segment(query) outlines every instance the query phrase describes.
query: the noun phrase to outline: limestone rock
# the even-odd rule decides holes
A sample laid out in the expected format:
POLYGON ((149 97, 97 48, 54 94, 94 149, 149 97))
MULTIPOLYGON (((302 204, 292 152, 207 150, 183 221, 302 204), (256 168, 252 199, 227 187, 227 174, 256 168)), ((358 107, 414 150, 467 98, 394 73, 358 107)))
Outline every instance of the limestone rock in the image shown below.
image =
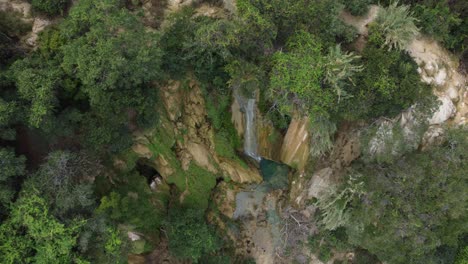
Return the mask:
POLYGON ((270 121, 264 120, 258 113, 257 130, 258 152, 261 157, 272 160, 278 161, 281 159, 280 154, 281 154, 280 150, 282 146, 282 136, 273 126, 270 121))
POLYGON ((231 13, 236 13, 237 9, 236 0, 223 0, 223 4, 225 9, 229 11, 231 13))
POLYGON ((213 196, 214 200, 217 205, 217 207, 222 214, 232 219, 235 210, 236 204, 236 194, 239 190, 234 186, 236 185, 229 185, 224 182, 221 182, 217 187, 213 196))
POLYGON ((451 85, 453 86, 451 86, 447 89, 446 94, 453 102, 458 102, 459 98, 458 89, 458 87, 451 85))
POLYGON ((456 108, 455 106, 449 97, 445 96, 438 98, 441 103, 441 104, 438 109, 429 120, 429 124, 433 125, 436 124, 440 124, 446 121, 450 118, 453 117, 456 112, 456 108))
POLYGON ((241 111, 241 107, 236 96, 234 96, 232 105, 231 106, 231 120, 237 132, 240 137, 243 137, 245 128, 244 123, 244 116, 242 112, 241 111))
POLYGON ((309 199, 314 197, 316 198, 320 198, 323 193, 323 191, 328 189, 330 186, 334 184, 332 177, 332 176, 334 172, 332 168, 328 167, 327 167, 315 173, 312 177, 309 183, 308 196, 309 199))
POLYGON ((181 112, 182 104, 180 89, 180 85, 181 85, 180 81, 169 81, 169 82, 166 86, 161 89, 161 94, 163 98, 163 102, 168 116, 171 122, 172 121, 173 122, 180 118, 182 114, 181 112))
POLYGON ((30 46, 35 47, 37 46, 38 34, 45 29, 48 25, 52 24, 52 21, 51 21, 47 19, 39 18, 35 18, 33 24, 32 31, 29 35, 25 40, 25 43, 30 46))
POLYGON ((425 133, 422 141, 421 148, 423 151, 427 149, 431 146, 438 145, 442 143, 444 139, 444 130, 442 127, 438 126, 431 126, 425 133))
POLYGON ((243 167, 240 163, 232 160, 226 159, 221 159, 219 164, 221 169, 227 175, 235 182, 240 183, 260 183, 262 180, 262 178, 258 171, 253 169, 243 167))
POLYGON ((359 157, 361 153, 360 146, 359 134, 357 131, 353 131, 349 126, 343 126, 338 132, 336 138, 330 158, 330 160, 335 161, 336 166, 339 168, 345 167, 350 165, 352 161, 353 161, 359 157))
POLYGON ((294 118, 291 122, 289 126, 288 130, 284 138, 281 150, 281 161, 286 164, 292 167, 296 168, 300 171, 304 169, 308 159, 310 152, 310 146, 309 139, 310 141, 309 130, 309 122, 308 118, 294 118))
POLYGON ((193 158, 194 161, 201 167, 213 173, 217 173, 218 171, 214 165, 213 162, 214 159, 210 152, 208 151, 204 145, 199 144, 191 142, 188 142, 186 146, 187 151, 188 151, 193 158))
POLYGON ((134 232, 130 231, 129 232, 128 230, 127 235, 129 239, 129 240, 134 241, 140 240, 142 239, 140 235, 134 232))

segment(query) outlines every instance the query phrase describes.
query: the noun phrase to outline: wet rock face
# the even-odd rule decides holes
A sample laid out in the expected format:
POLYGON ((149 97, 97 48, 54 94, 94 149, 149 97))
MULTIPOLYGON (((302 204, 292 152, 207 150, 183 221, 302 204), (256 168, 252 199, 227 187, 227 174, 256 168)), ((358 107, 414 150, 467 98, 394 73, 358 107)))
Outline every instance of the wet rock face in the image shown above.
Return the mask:
POLYGON ((233 215, 233 219, 236 219, 242 223, 242 229, 236 238, 236 242, 237 254, 245 256, 249 256, 255 259, 256 263, 262 263, 266 264, 273 263, 278 263, 276 252, 281 243, 281 231, 282 223, 278 211, 278 204, 283 192, 279 190, 270 192, 266 189, 260 187, 256 189, 244 190, 236 194, 236 209, 233 215))
MULTIPOLYGON (((162 118, 159 127, 173 136, 175 140, 175 144, 172 151, 175 157, 181 165, 182 170, 187 171, 192 162, 204 169, 215 174, 220 173, 230 178, 235 182, 244 183, 261 182, 262 179, 257 169, 248 166, 244 166, 237 161, 219 157, 215 151, 214 132, 211 125, 208 121, 205 103, 202 92, 195 80, 189 79, 185 88, 180 81, 169 81, 166 86, 162 87, 160 91, 162 102, 167 118, 162 118)), ((173 168, 174 164, 170 162, 170 158, 162 154, 158 154, 155 158, 149 147, 150 143, 148 139, 154 137, 153 133, 158 133, 153 131, 140 132, 134 132, 135 140, 133 150, 139 156, 151 160, 157 171, 166 179, 175 173, 179 168, 173 168)))
POLYGON ((309 122, 308 118, 294 118, 291 122, 289 126, 288 130, 284 138, 281 150, 281 161, 286 164, 300 171, 304 170, 310 153, 310 145, 309 126, 309 122))
MULTIPOLYGON (((271 160, 280 161, 281 159, 281 154, 280 150, 282 145, 283 138, 280 132, 276 130, 271 122, 264 117, 263 117, 258 108, 255 109, 256 129, 256 135, 258 151, 259 156, 263 158, 271 160)), ((246 119, 245 114, 240 104, 238 95, 233 97, 233 102, 231 106, 231 120, 240 138, 245 139, 245 133, 246 119)))

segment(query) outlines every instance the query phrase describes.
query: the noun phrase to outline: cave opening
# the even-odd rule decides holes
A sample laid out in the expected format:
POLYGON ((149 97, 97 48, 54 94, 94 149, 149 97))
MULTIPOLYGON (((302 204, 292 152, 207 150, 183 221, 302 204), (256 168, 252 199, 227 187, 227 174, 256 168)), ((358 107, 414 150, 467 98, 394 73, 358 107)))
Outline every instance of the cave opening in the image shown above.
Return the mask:
POLYGON ((149 162, 148 160, 144 159, 139 159, 136 164, 135 170, 136 169, 139 173, 139 174, 146 178, 148 184, 151 184, 155 179, 160 178, 161 178, 161 176, 157 170, 153 167, 148 164, 149 162))

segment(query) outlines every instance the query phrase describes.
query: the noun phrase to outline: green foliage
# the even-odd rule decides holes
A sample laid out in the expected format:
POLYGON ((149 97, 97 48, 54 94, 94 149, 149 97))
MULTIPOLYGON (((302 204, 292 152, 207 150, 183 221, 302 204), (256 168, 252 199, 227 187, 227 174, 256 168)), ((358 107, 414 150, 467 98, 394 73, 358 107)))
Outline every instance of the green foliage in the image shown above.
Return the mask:
MULTIPOLYGON (((418 20, 416 24, 420 27, 422 32, 429 35, 437 40, 445 42, 449 41, 450 37, 450 30, 455 27, 459 27, 462 21, 458 15, 458 14, 451 12, 447 3, 443 1, 428 1, 434 3, 428 4, 417 4, 413 7, 414 15, 418 20)), ((449 44, 448 48, 453 48, 453 46, 449 44)))
POLYGON ((352 79, 354 75, 358 72, 362 71, 363 67, 362 65, 354 65, 353 63, 360 57, 351 53, 343 52, 340 45, 336 45, 335 47, 330 47, 326 58, 324 82, 331 86, 331 87, 335 92, 338 97, 338 103, 343 96, 345 100, 347 96, 351 96, 346 92, 345 88, 348 82, 352 83, 352 79))
MULTIPOLYGON (((462 54, 466 51, 468 41, 466 36, 468 35, 468 28, 467 26, 468 20, 466 16, 468 8, 467 2, 462 0, 447 1, 431 0, 420 0, 416 1, 408 0, 401 0, 400 3, 410 5, 415 18, 416 18, 415 24, 420 28, 422 33, 430 35, 430 37, 442 42, 445 47, 457 53, 462 54)), ((389 1, 380 1, 384 4, 388 4, 389 1)))
POLYGON ((332 121, 337 115, 340 101, 351 97, 347 91, 354 74, 362 70, 362 66, 358 66, 353 63, 358 57, 349 53, 342 52, 340 46, 336 46, 330 49, 327 55, 323 55, 321 43, 312 35, 301 30, 292 38, 287 43, 288 52, 278 52, 273 55, 273 67, 270 77, 270 86, 266 96, 273 101, 275 107, 284 115, 293 115, 295 111, 310 118, 313 141, 316 146, 313 151, 313 155, 320 155, 330 149, 332 144, 331 137, 336 130, 336 124, 332 121))
POLYGON ((268 25, 270 20, 277 28, 277 35, 276 39, 279 43, 283 43, 298 30, 304 30, 311 33, 321 40, 327 46, 335 42, 337 39, 349 42, 354 38, 355 34, 351 27, 346 26, 339 18, 339 14, 343 8, 339 0, 320 0, 316 1, 312 4, 306 0, 292 1, 294 0, 275 0, 271 1, 261 0, 247 0, 243 1, 238 1, 238 9, 241 15, 244 10, 244 6, 248 6, 247 10, 252 10, 256 17, 261 17, 264 23, 268 25))
POLYGON ((465 245, 460 251, 457 256, 454 264, 467 264, 468 262, 468 245, 465 245))
POLYGON ((417 71, 417 66, 408 55, 394 50, 392 51, 385 50, 379 47, 379 33, 372 29, 370 44, 365 48, 362 54, 362 61, 364 68, 361 72, 357 73, 355 86, 348 86, 348 93, 353 95, 353 99, 343 102, 343 116, 347 119, 371 118, 385 116, 391 117, 410 107, 418 100, 426 101, 432 97, 430 87, 420 81, 420 77, 417 71))
POLYGON ((447 137, 447 142, 441 146, 432 148, 427 152, 417 152, 406 155, 390 165, 366 164, 358 163, 353 168, 363 175, 365 194, 360 198, 356 198, 349 204, 349 222, 345 225, 351 243, 366 249, 388 263, 450 263, 437 253, 443 246, 456 247, 459 235, 467 232, 466 206, 467 202, 466 190, 467 186, 467 174, 466 151, 468 144, 465 129, 450 131, 447 137))
POLYGON ((62 15, 65 8, 68 2, 68 0, 31 0, 31 5, 33 9, 33 10, 41 12, 51 16, 58 15, 62 15))
POLYGON ((162 189, 156 193, 152 192, 144 177, 134 173, 129 173, 125 178, 126 183, 122 184, 117 187, 108 195, 103 197, 97 212, 107 214, 110 219, 120 223, 125 223, 132 226, 137 230, 150 234, 158 233, 159 228, 161 225, 169 193, 168 189, 164 190, 162 189))
POLYGON ((79 216, 87 216, 91 215, 95 206, 95 199, 92 185, 89 181, 95 178, 100 172, 101 168, 100 164, 83 153, 79 154, 68 152, 56 151, 49 154, 46 159, 46 162, 42 164, 37 172, 24 183, 24 186, 31 186, 39 192, 44 200, 48 202, 51 214, 65 222, 68 220, 73 219, 79 216))
POLYGON ((355 175, 350 175, 348 180, 345 184, 345 186, 338 189, 334 187, 329 189, 325 191, 325 195, 317 201, 317 205, 320 210, 322 217, 320 221, 324 228, 328 230, 334 230, 343 225, 349 222, 349 215, 346 211, 349 204, 353 199, 358 199, 364 193, 362 180, 360 174, 353 174, 355 175))
POLYGON ((328 111, 335 100, 334 91, 327 89, 322 89, 321 82, 324 76, 324 57, 321 53, 322 46, 318 40, 312 35, 304 31, 301 31, 288 41, 288 52, 278 52, 273 55, 273 68, 270 77, 270 87, 267 96, 273 100, 281 112, 292 115, 295 107, 302 113, 312 115, 328 115, 328 111))
POLYGON ((30 106, 28 110, 28 124, 37 128, 39 127, 49 120, 46 118, 52 114, 52 110, 57 106, 58 102, 55 93, 55 91, 63 76, 58 65, 55 61, 44 61, 38 57, 31 57, 31 58, 17 61, 12 67, 16 81, 19 94, 21 98, 30 102, 30 106))
POLYGON ((345 7, 345 9, 355 16, 361 16, 365 15, 368 11, 369 9, 369 5, 373 3, 375 1, 371 0, 343 0, 342 3, 345 7))
POLYGON ((5 148, 0 148, 0 168, 1 166, 0 175, 0 208, 2 208, 2 212, 6 207, 6 205, 10 202, 16 192, 12 183, 14 179, 25 174, 25 156, 16 156, 13 150, 5 148))
MULTIPOLYGON (((16 131, 12 127, 13 124, 17 122, 21 115, 19 109, 17 102, 13 101, 6 101, 0 97, 0 139, 5 140, 14 140, 16 136, 16 131)), ((0 87, 6 90, 8 88, 0 86, 0 87)))
POLYGON ((23 52, 23 49, 17 45, 18 40, 28 32, 30 31, 32 27, 31 23, 24 22, 21 18, 21 14, 10 10, 6 11, 0 11, 0 69, 8 64, 23 52))
POLYGON ((120 264, 127 263, 129 247, 129 244, 126 232, 123 232, 109 223, 108 218, 101 214, 97 214, 89 219, 83 227, 78 239, 78 244, 77 246, 80 253, 91 263, 116 263, 120 264))
POLYGON ((169 212, 168 218, 164 223, 164 227, 167 233, 169 240, 169 250, 175 257, 183 259, 189 259, 197 263, 199 258, 203 255, 211 253, 220 248, 220 238, 215 233, 213 229, 206 222, 203 215, 203 211, 197 210, 178 208, 172 208, 169 212))
POLYGON ((129 146, 130 137, 128 117, 132 111, 136 112, 135 123, 141 126, 153 121, 155 117, 153 107, 156 103, 156 90, 150 82, 160 77, 160 61, 162 53, 157 43, 159 38, 156 33, 147 32, 137 17, 123 8, 119 0, 91 1, 80 1, 71 8, 69 15, 57 28, 51 28, 40 35, 40 48, 30 56, 14 64, 13 71, 20 96, 29 104, 27 113, 29 124, 49 132, 64 131, 69 134, 59 136, 74 136, 79 130, 82 143, 96 151, 102 151, 102 145, 114 144, 107 150, 117 152, 129 146))
POLYGON ((307 245, 312 253, 318 256, 318 257, 322 262, 326 262, 330 260, 333 255, 332 249, 336 252, 345 252, 351 249, 351 246, 347 242, 347 236, 343 228, 340 228, 334 231, 323 231, 313 235, 309 237, 307 245))
POLYGON ((388 46, 389 50, 396 49, 403 50, 410 42, 419 33, 419 29, 417 28, 415 24, 417 20, 413 17, 413 13, 410 11, 409 6, 404 5, 398 6, 398 2, 395 2, 384 8, 380 8, 378 15, 375 21, 376 25, 377 23, 378 31, 384 35, 385 39, 384 45, 388 46))
POLYGON ((49 214, 47 202, 39 196, 36 191, 33 189, 23 191, 20 197, 12 206, 10 216, 0 227, 0 261, 3 263, 53 263, 57 262, 62 263, 70 263, 74 258, 73 248, 76 244, 76 235, 83 222, 74 222, 67 226, 62 224, 49 214))
POLYGON ((91 107, 95 108, 98 115, 114 115, 129 107, 133 107, 142 112, 150 102, 150 98, 155 95, 154 90, 148 87, 150 81, 158 77, 161 53, 157 45, 157 36, 145 31, 141 23, 130 13, 118 8, 118 1, 108 0, 99 5, 94 1, 85 0, 75 5, 70 12, 70 17, 63 25, 62 30, 64 34, 71 37, 67 45, 63 47, 63 61, 61 65, 66 73, 77 77, 82 85, 81 90, 88 96, 91 107), (89 12, 84 16, 85 11, 89 12))
POLYGON ((32 30, 32 24, 24 22, 21 18, 21 14, 17 12, 13 11, 0 11, 0 33, 2 44, 5 36, 11 38, 19 38, 27 33, 32 30))

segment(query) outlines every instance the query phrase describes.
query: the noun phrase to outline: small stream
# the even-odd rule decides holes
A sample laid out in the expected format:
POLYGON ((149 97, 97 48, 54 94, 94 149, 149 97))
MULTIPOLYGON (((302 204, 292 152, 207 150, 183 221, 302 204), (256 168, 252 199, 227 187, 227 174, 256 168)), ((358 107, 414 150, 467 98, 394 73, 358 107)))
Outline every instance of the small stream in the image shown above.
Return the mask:
POLYGON ((236 207, 232 218, 242 222, 242 228, 249 238, 255 246, 252 252, 257 252, 255 255, 261 263, 271 263, 274 258, 274 253, 276 249, 281 243, 281 236, 280 232, 281 222, 277 207, 282 191, 288 188, 288 177, 290 169, 287 165, 271 160, 265 159, 260 156, 258 152, 256 113, 256 100, 251 98, 246 98, 238 95, 236 96, 244 116, 245 127, 244 134, 244 153, 258 163, 263 182, 259 184, 248 185, 236 195, 236 207))

